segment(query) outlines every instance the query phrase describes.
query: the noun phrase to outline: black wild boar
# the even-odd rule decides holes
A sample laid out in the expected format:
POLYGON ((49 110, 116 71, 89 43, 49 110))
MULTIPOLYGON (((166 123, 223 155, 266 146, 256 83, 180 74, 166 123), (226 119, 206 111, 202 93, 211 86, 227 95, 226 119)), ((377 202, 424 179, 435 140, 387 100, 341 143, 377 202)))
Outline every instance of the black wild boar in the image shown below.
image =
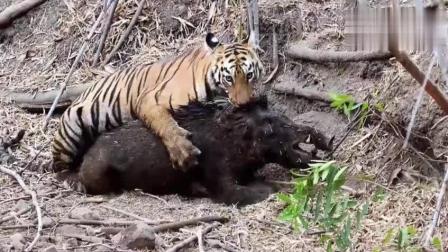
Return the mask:
POLYGON ((87 193, 100 194, 138 188, 152 194, 171 194, 175 193, 186 196, 207 196, 218 202, 242 205, 255 203, 268 197, 275 189, 263 181, 255 181, 254 173, 268 163, 276 163, 288 168, 305 166, 316 155, 316 148, 311 152, 300 149, 299 144, 304 143, 308 140, 316 147, 323 150, 330 150, 332 141, 319 132, 309 127, 297 126, 290 119, 268 110, 266 97, 255 99, 243 107, 219 106, 215 104, 204 105, 195 103, 176 111, 174 115, 179 125, 192 132, 192 142, 202 151, 198 166, 186 173, 172 169, 168 154, 160 140, 142 125, 141 121, 134 121, 126 125, 101 135, 85 154, 82 162, 76 174, 64 175, 72 182, 79 181, 87 193))

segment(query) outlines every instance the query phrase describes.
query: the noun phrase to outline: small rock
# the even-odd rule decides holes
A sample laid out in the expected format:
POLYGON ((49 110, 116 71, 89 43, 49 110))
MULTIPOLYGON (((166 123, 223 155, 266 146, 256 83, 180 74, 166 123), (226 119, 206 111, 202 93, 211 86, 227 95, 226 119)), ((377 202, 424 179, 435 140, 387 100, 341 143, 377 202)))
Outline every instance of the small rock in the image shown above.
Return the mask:
POLYGON ((11 244, 15 250, 20 251, 22 251, 23 250, 25 245, 24 246, 25 240, 23 234, 17 233, 10 236, 11 244))
POLYGON ((121 247, 124 247, 130 249, 155 249, 155 235, 152 229, 146 224, 142 222, 133 225, 121 232, 122 236, 119 243, 121 247))
POLYGON ((23 209, 28 208, 30 204, 29 205, 29 201, 21 200, 19 200, 16 204, 14 209, 16 210, 14 211, 19 211, 23 209))
POLYGON ((99 220, 101 219, 98 213, 94 212, 90 209, 86 207, 80 207, 73 209, 71 213, 70 212, 70 217, 76 219, 84 219, 95 220, 99 220))
POLYGON ((84 235, 85 233, 83 229, 75 226, 73 225, 62 225, 56 229, 56 234, 66 235, 75 234, 80 234, 84 235))
POLYGON ((72 247, 70 248, 77 247, 78 245, 78 240, 75 238, 70 238, 68 239, 63 243, 66 244, 67 247, 72 247))
POLYGON ((118 245, 123 238, 123 236, 122 232, 120 232, 116 234, 111 237, 111 240, 113 244, 118 245))
POLYGON ((53 245, 52 245, 48 247, 41 251, 44 252, 58 252, 55 246, 53 245))
POLYGON ((54 222, 52 219, 46 216, 42 217, 42 224, 45 226, 51 226, 54 222))

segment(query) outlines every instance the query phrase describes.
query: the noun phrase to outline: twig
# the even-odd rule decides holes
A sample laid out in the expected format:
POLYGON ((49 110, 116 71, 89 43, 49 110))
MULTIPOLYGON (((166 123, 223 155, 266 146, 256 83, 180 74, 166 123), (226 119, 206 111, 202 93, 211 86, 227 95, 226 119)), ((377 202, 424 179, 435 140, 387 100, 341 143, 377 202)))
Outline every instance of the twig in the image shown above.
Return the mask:
POLYGON ((228 218, 219 216, 207 216, 205 217, 201 217, 188 220, 171 223, 163 224, 153 227, 154 232, 161 232, 165 231, 178 229, 185 226, 197 224, 201 222, 209 222, 216 221, 221 222, 223 223, 228 221, 228 218))
POLYGON ((247 7, 248 15, 249 27, 250 39, 255 45, 256 49, 260 49, 259 46, 259 26, 258 5, 258 0, 248 0, 248 9, 247 7))
POLYGON ((363 61, 382 60, 386 60, 392 57, 392 54, 389 52, 363 52, 359 51, 357 52, 335 51, 326 51, 318 50, 307 48, 302 45, 293 45, 286 50, 286 54, 290 57, 298 59, 319 62, 352 62, 363 61))
POLYGON ((445 116, 441 118, 435 123, 433 125, 430 129, 431 130, 435 129, 437 126, 445 120, 448 119, 448 115, 446 116, 445 116))
POLYGON ((198 243, 198 248, 199 252, 205 252, 204 249, 203 245, 203 241, 202 228, 201 228, 196 232, 198 243))
MULTIPOLYGON (((78 225, 107 226, 129 226, 137 223, 136 221, 116 220, 92 220, 78 219, 74 219, 65 218, 55 222, 58 224, 71 224, 78 225)), ((32 228, 35 226, 26 224, 25 225, 5 226, 0 226, 0 230, 13 229, 32 228)), ((45 228, 50 227, 54 225, 53 223, 46 223, 42 226, 45 228)))
POLYGON ((279 66, 278 47, 277 35, 275 29, 275 27, 273 27, 272 36, 273 56, 273 60, 274 68, 270 75, 268 77, 263 83, 263 84, 267 84, 271 82, 276 74, 278 70, 279 66))
MULTIPOLYGON (((194 235, 178 243, 172 247, 165 251, 168 252, 175 252, 184 247, 190 243, 196 240, 197 240, 198 236, 196 235, 194 235)), ((205 228, 201 231, 201 235, 203 235, 211 231, 211 230, 221 224, 219 223, 214 223, 205 228)))
POLYGON ((432 97, 439 107, 443 110, 445 114, 448 114, 448 98, 438 87, 434 85, 432 81, 428 79, 426 83, 425 78, 425 73, 421 72, 417 65, 414 64, 414 63, 405 52, 399 52, 393 53, 399 63, 400 62, 403 67, 409 72, 414 79, 422 85, 427 93, 432 97))
POLYGON ((169 204, 167 201, 160 197, 155 195, 144 192, 138 189, 136 189, 136 191, 143 195, 148 196, 152 198, 156 199, 162 202, 166 205, 170 205, 169 204))
POLYGON ((21 129, 14 138, 7 142, 5 142, 2 144, 4 149, 6 150, 8 148, 18 144, 23 138, 25 133, 25 130, 23 129, 21 129))
POLYGON ((37 218, 38 223, 37 224, 37 232, 34 239, 33 240, 25 250, 26 251, 31 251, 33 247, 39 239, 41 234, 42 228, 42 218, 41 209, 38 203, 37 197, 35 192, 29 189, 27 185, 26 185, 21 177, 14 171, 1 166, 0 167, 0 171, 12 177, 17 181, 24 191, 26 193, 30 195, 31 195, 32 201, 32 202, 35 207, 37 218))
MULTIPOLYGON (((223 223, 228 221, 228 218, 217 216, 205 216, 207 217, 202 217, 176 222, 164 224, 160 224, 152 227, 154 232, 161 232, 178 229, 185 226, 197 224, 201 222, 208 222, 217 221, 223 223)), ((55 222, 58 224, 65 224, 86 225, 90 225, 97 226, 95 225, 108 226, 129 226, 138 223, 138 221, 116 220, 99 220, 77 219, 64 218, 55 222)), ((0 230, 11 229, 31 228, 35 226, 31 225, 16 225, 14 226, 0 226, 0 230)), ((44 224, 44 228, 49 227, 55 224, 50 223, 44 224)))
POLYGON ((141 0, 138 5, 138 7, 130 23, 125 31, 122 35, 117 43, 111 52, 106 58, 101 65, 103 67, 109 62, 114 55, 120 48, 129 35, 132 29, 136 23, 138 18, 143 10, 144 4, 146 0, 141 0))
POLYGON ((239 251, 226 245, 216 240, 206 240, 206 242, 210 245, 215 247, 219 247, 227 251, 231 252, 235 252, 239 251))
MULTIPOLYGON (((57 90, 51 90, 53 91, 40 92, 36 94, 25 93, 17 92, 3 92, 0 94, 0 98, 9 101, 14 102, 18 106, 23 109, 31 111, 42 112, 43 109, 50 109, 54 100, 57 95, 59 91, 57 90)), ((71 86, 66 88, 65 92, 61 95, 57 104, 55 108, 62 109, 69 106, 79 95, 87 89, 91 85, 79 85, 75 86, 71 86)))
POLYGON ((62 235, 66 237, 74 238, 85 241, 93 243, 102 243, 103 241, 103 239, 98 237, 82 235, 80 234, 73 234, 75 233, 65 234, 63 233, 62 235))
MULTIPOLYGON (((94 57, 93 64, 93 66, 97 64, 105 44, 106 39, 109 33, 114 15, 115 10, 118 4, 119 0, 112 0, 112 5, 109 11, 107 18, 103 24, 103 29, 100 41, 98 45, 98 47, 94 57)), ((104 8, 106 12, 107 8, 108 10, 107 2, 106 0, 104 8)))
POLYGON ((8 7, 0 13, 0 29, 5 28, 11 24, 14 20, 22 16, 32 9, 40 5, 46 1, 47 0, 25 0, 21 2, 20 3, 14 4, 8 7))
POLYGON ((412 110, 411 117, 411 118, 408 125, 404 142, 403 147, 404 148, 406 148, 408 144, 412 129, 414 125, 417 112, 421 105, 422 98, 425 91, 424 90, 426 86, 431 75, 432 69, 434 65, 436 59, 435 55, 433 55, 427 71, 425 75, 425 79, 424 80, 421 88, 417 97, 417 99, 412 110))
POLYGON ((211 25, 212 22, 216 13, 216 8, 217 0, 212 0, 212 1, 208 14, 207 21, 205 25, 205 27, 207 31, 210 31, 211 25))
POLYGON ((39 150, 33 158, 27 163, 25 167, 19 170, 18 173, 20 175, 22 175, 24 171, 28 169, 30 165, 34 162, 43 150, 43 149, 47 147, 51 140, 47 140, 47 142, 43 144, 39 150))
POLYGON ((424 237, 425 237, 423 241, 423 247, 429 247, 429 244, 434 232, 436 226, 439 220, 440 213, 444 196, 445 195, 448 182, 448 164, 445 164, 445 175, 440 189, 438 194, 435 211, 434 212, 431 224, 428 229, 424 237))
POLYGON ((93 37, 94 33, 98 26, 104 15, 104 12, 101 12, 91 29, 89 33, 81 47, 76 58, 71 67, 56 97, 54 100, 45 120, 43 127, 43 131, 45 132, 49 122, 50 118, 52 115, 62 95, 65 90, 70 79, 73 73, 76 66, 80 60, 86 49, 90 39, 93 37))
MULTIPOLYGON (((4 204, 11 201, 19 200, 23 199, 27 199, 31 197, 30 195, 26 195, 24 196, 18 197, 4 200, 0 202, 0 206, 4 206, 2 205, 4 204)), ((51 192, 45 194, 37 195, 38 197, 42 197, 53 196, 51 195, 67 192, 72 192, 72 190, 68 189, 66 190, 51 192)))
POLYGON ((16 213, 12 214, 9 216, 3 217, 5 218, 0 219, 0 224, 4 222, 8 221, 15 218, 16 217, 17 217, 31 210, 33 208, 30 206, 28 207, 26 207, 22 209, 16 213))
POLYGON ((78 219, 62 219, 58 221, 57 222, 57 223, 62 224, 70 224, 89 225, 95 225, 114 226, 129 226, 134 224, 138 222, 134 221, 118 220, 103 220, 105 221, 100 220, 96 220, 78 219))
POLYGON ((305 98, 311 100, 324 101, 322 102, 331 103, 332 101, 328 93, 314 90, 301 88, 297 87, 292 87, 284 85, 274 85, 276 86, 272 89, 277 93, 294 95, 296 96, 305 98))
POLYGON ((143 217, 137 215, 126 211, 109 206, 105 205, 99 205, 102 207, 119 213, 132 217, 136 219, 144 222, 151 225, 159 224, 161 222, 156 222, 143 217))

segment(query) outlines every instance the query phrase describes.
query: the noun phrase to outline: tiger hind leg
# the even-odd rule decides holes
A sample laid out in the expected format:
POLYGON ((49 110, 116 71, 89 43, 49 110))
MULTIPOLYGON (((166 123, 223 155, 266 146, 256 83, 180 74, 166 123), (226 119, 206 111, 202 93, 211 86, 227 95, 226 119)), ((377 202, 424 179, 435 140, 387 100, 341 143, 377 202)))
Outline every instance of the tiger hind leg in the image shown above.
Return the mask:
POLYGON ((164 144, 168 152, 174 168, 186 172, 192 167, 197 166, 198 162, 197 156, 201 155, 201 151, 190 142, 189 138, 191 133, 179 126, 170 113, 166 108, 158 105, 150 104, 145 104, 145 101, 143 100, 141 107, 146 108, 139 111, 141 120, 159 136, 164 144))

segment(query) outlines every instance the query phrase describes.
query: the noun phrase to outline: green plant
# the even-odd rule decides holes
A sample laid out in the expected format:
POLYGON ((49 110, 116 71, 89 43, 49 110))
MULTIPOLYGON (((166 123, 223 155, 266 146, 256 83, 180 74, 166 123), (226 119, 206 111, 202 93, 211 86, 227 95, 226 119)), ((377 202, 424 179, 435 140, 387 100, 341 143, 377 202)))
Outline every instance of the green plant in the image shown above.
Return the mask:
MULTIPOLYGON (((416 228, 412 226, 409 226, 396 230, 393 228, 389 229, 386 233, 383 240, 381 248, 393 246, 397 251, 421 251, 420 247, 412 245, 417 233, 416 228)), ((380 248, 376 248, 375 251, 381 251, 380 248)))
POLYGON ((351 95, 344 94, 331 92, 329 94, 331 101, 330 106, 338 111, 344 113, 350 121, 354 115, 356 115, 354 119, 359 121, 359 127, 363 127, 366 121, 369 114, 373 109, 380 112, 384 110, 385 105, 383 103, 379 102, 372 105, 366 102, 358 103, 355 100, 351 95))
POLYGON ((324 234, 321 237, 321 242, 326 243, 327 251, 333 251, 333 244, 340 250, 345 251, 351 247, 351 238, 353 229, 357 230, 359 228, 361 221, 368 211, 368 204, 361 204, 347 196, 343 193, 341 189, 346 180, 346 171, 347 167, 339 168, 333 160, 329 162, 319 162, 310 164, 310 172, 304 175, 294 174, 297 176, 294 183, 294 191, 290 194, 278 193, 278 199, 286 204, 279 216, 280 220, 286 221, 292 224, 295 231, 305 231, 312 227, 317 227, 323 230, 324 234))
POLYGON ((433 247, 439 252, 442 252, 443 250, 442 240, 438 237, 433 237, 432 242, 433 247))

